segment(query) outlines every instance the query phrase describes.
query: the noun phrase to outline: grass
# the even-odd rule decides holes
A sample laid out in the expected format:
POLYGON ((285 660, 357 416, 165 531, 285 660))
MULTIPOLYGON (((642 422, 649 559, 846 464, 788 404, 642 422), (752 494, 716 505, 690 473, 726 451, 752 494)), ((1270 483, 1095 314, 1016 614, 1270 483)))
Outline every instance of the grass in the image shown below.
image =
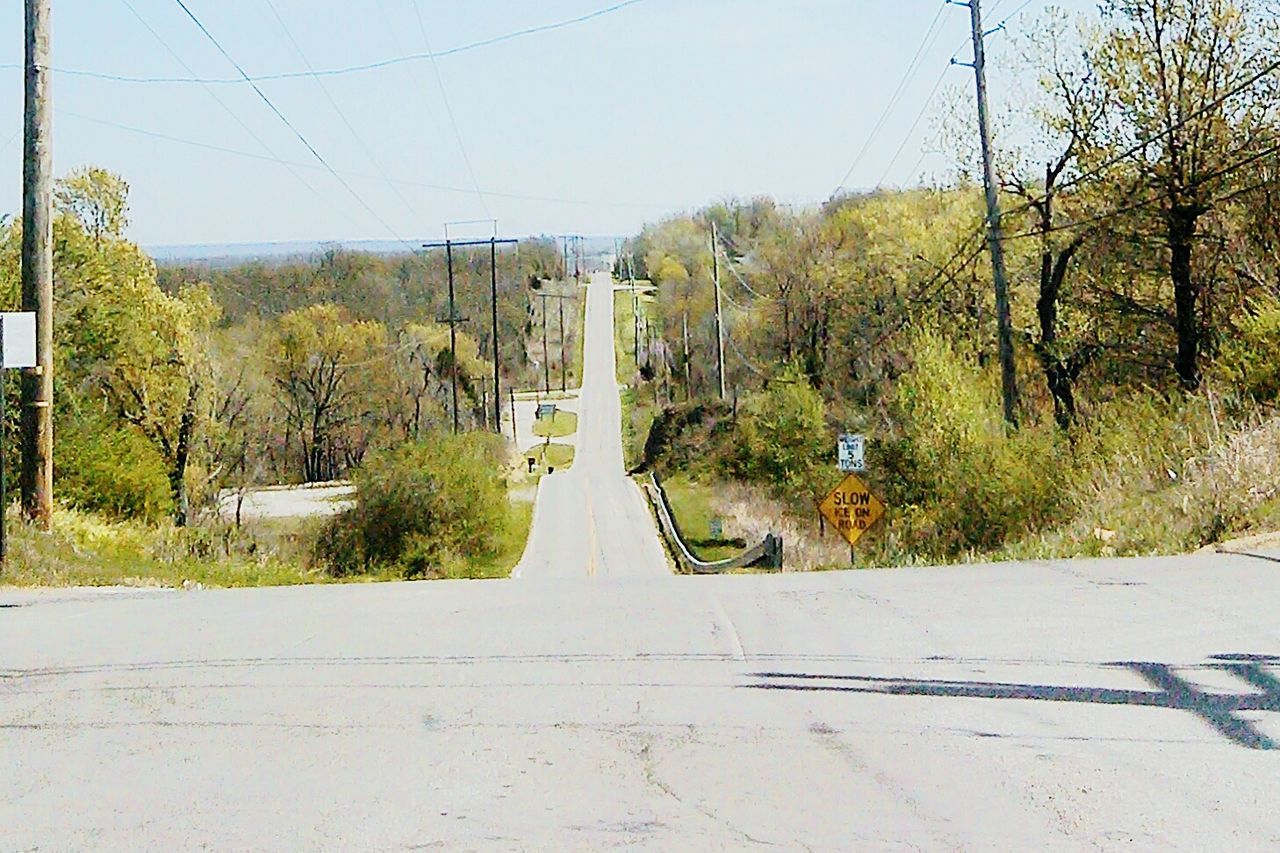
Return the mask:
POLYGON ((546 438, 557 438, 571 435, 577 432, 578 426, 578 417, 575 413, 557 409, 553 418, 537 420, 532 431, 535 436, 546 438))
POLYGON ((181 530, 170 526, 152 526, 139 522, 121 522, 60 508, 55 512, 53 532, 44 533, 18 521, 11 522, 10 560, 0 577, 0 583, 21 586, 120 586, 179 587, 188 582, 220 587, 253 587, 331 582, 327 574, 306 567, 306 553, 319 522, 257 522, 236 530, 232 525, 214 524, 181 530))
MULTIPOLYGON (((403 579, 391 571, 337 578, 309 566, 312 543, 324 519, 252 521, 237 529, 228 524, 214 523, 181 530, 168 525, 155 527, 141 522, 108 520, 96 515, 60 508, 55 511, 53 531, 46 533, 11 518, 9 562, 0 573, 0 586, 35 587, 117 586, 177 589, 192 583, 214 588, 266 587, 311 584, 386 582, 403 579)), ((531 499, 512 499, 508 521, 492 555, 463 559, 441 567, 437 577, 481 579, 507 577, 521 558, 532 523, 533 505, 531 499)))
POLYGON ((704 561, 716 561, 731 558, 738 555, 748 547, 748 543, 736 534, 734 519, 727 517, 719 504, 716 484, 682 474, 663 481, 663 485, 674 515, 686 542, 697 557, 704 561), (723 527, 721 538, 711 538, 711 521, 716 518, 721 519, 723 527))
POLYGON ((548 468, 553 468, 558 471, 567 469, 572 466, 575 456, 574 446, 556 443, 548 443, 538 445, 525 451, 523 455, 524 459, 535 458, 535 473, 541 472, 546 473, 548 468))
POLYGON ((523 555, 531 529, 534 504, 527 500, 512 500, 507 524, 501 534, 496 551, 492 556, 466 559, 454 564, 442 566, 438 574, 438 579, 466 579, 477 580, 505 578, 509 576, 523 555))
POLYGON ((630 383, 635 379, 637 368, 634 356, 635 330, 635 316, 632 297, 629 291, 614 291, 615 344, 617 378, 620 383, 630 383))

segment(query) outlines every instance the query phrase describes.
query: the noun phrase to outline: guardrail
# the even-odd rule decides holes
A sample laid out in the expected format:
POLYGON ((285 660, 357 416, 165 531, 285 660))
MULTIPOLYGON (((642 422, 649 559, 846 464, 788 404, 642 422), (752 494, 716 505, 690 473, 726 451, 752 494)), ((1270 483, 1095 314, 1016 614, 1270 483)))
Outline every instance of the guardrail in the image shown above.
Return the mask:
POLYGON ((665 492, 656 474, 650 473, 650 482, 644 484, 644 490, 654 507, 662 533, 683 568, 694 574, 715 574, 742 568, 761 566, 781 571, 783 565, 783 540, 770 532, 760 544, 733 558, 712 562, 704 561, 695 556, 687 544, 676 520, 665 492))

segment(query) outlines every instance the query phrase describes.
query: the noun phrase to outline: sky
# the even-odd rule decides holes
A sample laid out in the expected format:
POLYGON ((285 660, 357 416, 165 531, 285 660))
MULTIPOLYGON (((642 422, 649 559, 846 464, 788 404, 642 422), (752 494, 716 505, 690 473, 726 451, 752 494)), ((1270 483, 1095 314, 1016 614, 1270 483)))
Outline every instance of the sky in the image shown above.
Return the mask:
MULTIPOLYGON (((946 101, 972 95, 972 72, 948 60, 968 61, 968 8, 932 0, 402 0, 183 0, 249 76, 301 72, 301 76, 258 83, 272 110, 174 0, 53 0, 55 172, 92 164, 120 173, 131 185, 131 239, 149 246, 259 242, 439 239, 446 222, 497 219, 502 234, 624 235, 655 219, 726 198, 767 194, 792 205, 821 201, 837 187, 907 186, 950 171, 952 157, 938 149, 938 118, 946 101), (318 79, 307 74, 456 48, 597 13, 587 20, 429 59, 318 79), (234 82, 130 82, 75 75, 68 70, 144 78, 199 78, 234 82)), ((22 3, 8 1, 0 11, 0 215, 21 210, 22 3)), ((1047 0, 985 0, 990 27, 1012 14, 1009 30, 1030 25, 1047 0)), ((458 225, 451 234, 488 234, 484 225, 458 225)), ((1083 10, 1088 0, 1059 0, 1059 5, 1083 10)), ((1009 34, 991 37, 996 55, 1009 34)))

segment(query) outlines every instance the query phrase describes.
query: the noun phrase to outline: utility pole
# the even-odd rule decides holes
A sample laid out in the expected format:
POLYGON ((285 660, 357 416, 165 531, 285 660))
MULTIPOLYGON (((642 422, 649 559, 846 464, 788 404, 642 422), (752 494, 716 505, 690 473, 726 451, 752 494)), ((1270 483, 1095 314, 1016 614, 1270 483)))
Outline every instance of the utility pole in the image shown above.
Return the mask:
POLYGON ((719 399, 724 402, 727 398, 726 381, 724 363, 724 342, 721 297, 718 256, 719 251, 718 240, 718 229, 716 224, 713 220, 711 238, 713 262, 713 277, 715 292, 715 329, 717 341, 717 366, 719 399))
POLYGON ((558 299, 559 328, 561 355, 561 377, 562 393, 567 393, 567 370, 565 329, 564 318, 564 297, 558 299))
POLYGON ((448 273, 449 318, 451 358, 451 371, 452 424, 454 434, 459 433, 459 418, 457 376, 458 371, 456 330, 459 319, 456 312, 454 275, 453 266, 452 241, 446 240, 446 250, 448 273))
POLYGON ((53 443, 52 405, 53 383, 52 128, 51 69, 51 0, 25 0, 25 91, 23 184, 24 188, 21 289, 23 311, 35 311, 37 324, 37 368, 23 372, 21 381, 22 461, 20 487, 23 512, 27 519, 47 530, 52 517, 53 443))
POLYGON ((633 306, 633 360, 638 371, 639 365, 640 323, 640 317, 634 270, 633 257, 628 257, 628 270, 633 306))
POLYGON ((547 324, 547 304, 546 302, 548 294, 542 291, 539 295, 541 299, 542 327, 542 338, 544 354, 543 364, 544 370, 544 393, 550 393, 550 371, 548 349, 547 324))
POLYGON ((493 387, 493 404, 494 430, 501 436, 501 381, 498 312, 497 307, 497 261, 496 251, 497 241, 496 237, 490 240, 491 280, 492 353, 494 362, 493 387))
MULTIPOLYGON (((495 236, 488 239, 456 241, 448 238, 442 242, 422 244, 425 249, 445 248, 448 273, 449 318, 440 320, 449 324, 452 367, 451 374, 451 388, 453 429, 456 434, 459 430, 459 418, 457 376, 458 371, 456 330, 458 324, 468 322, 468 318, 459 317, 456 308, 453 248, 458 247, 470 247, 489 246, 491 250, 491 310, 494 368, 494 403, 495 429, 501 433, 500 353, 497 305, 497 278, 496 247, 500 244, 519 244, 515 239, 500 239, 495 236)), ((488 410, 487 400, 483 409, 488 410)))
POLYGON ((688 312, 686 308, 682 314, 683 350, 684 374, 686 389, 686 400, 691 402, 692 398, 691 367, 689 345, 688 318, 688 312))
POLYGON ((998 342, 1001 370, 1004 419, 1009 426, 1016 426, 1018 396, 1016 370, 1014 358, 1010 300, 1003 249, 1002 223, 991 141, 985 55, 985 39, 987 35, 983 28, 981 0, 970 0, 963 4, 970 8, 977 97, 977 106, 987 209, 988 241, 992 260, 998 328, 998 342))

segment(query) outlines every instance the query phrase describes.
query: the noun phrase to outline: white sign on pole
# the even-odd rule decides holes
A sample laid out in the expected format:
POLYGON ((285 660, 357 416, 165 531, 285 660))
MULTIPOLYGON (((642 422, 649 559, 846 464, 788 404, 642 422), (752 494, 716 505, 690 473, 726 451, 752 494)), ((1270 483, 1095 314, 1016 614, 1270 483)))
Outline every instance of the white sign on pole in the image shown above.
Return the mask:
POLYGON ((865 471, 865 436, 857 434, 842 434, 838 441, 838 455, 839 469, 846 473, 865 471))
POLYGON ((30 368, 37 366, 36 343, 36 315, 31 312, 13 313, 0 313, 0 319, 3 323, 4 344, 3 349, 3 367, 7 369, 30 368))

